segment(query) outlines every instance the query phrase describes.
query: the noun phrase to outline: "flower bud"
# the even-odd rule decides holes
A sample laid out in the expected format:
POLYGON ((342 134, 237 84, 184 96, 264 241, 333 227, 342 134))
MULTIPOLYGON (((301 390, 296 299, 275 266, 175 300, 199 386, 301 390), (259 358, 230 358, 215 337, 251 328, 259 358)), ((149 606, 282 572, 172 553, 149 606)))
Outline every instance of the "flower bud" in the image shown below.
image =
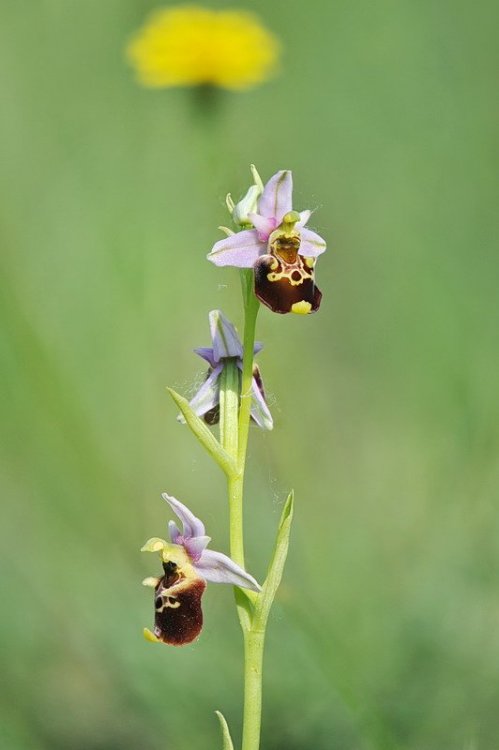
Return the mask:
POLYGON ((234 222, 241 228, 250 228, 254 225, 249 217, 252 214, 257 213, 259 199, 263 192, 264 186, 255 166, 251 164, 250 168, 254 182, 250 187, 243 198, 235 205, 230 193, 226 196, 226 204, 228 209, 232 216, 234 222))

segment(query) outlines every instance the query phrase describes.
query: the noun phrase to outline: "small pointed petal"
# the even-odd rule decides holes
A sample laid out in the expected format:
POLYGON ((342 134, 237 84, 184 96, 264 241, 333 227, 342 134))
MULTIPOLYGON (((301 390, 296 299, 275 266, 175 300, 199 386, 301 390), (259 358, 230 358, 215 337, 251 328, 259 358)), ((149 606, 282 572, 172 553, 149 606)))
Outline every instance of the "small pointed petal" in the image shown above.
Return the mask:
POLYGON ((222 553, 210 550, 205 550, 202 554, 200 560, 194 564, 195 570, 206 580, 211 582, 232 584, 237 586, 259 592, 261 588, 255 579, 227 556, 222 553))
POLYGON ((258 342, 257 340, 254 345, 254 355, 258 354, 263 348, 264 346, 262 342, 258 342))
POLYGON ((257 381, 254 376, 252 383, 252 393, 251 416, 258 426, 263 429, 269 430, 273 430, 273 421, 272 416, 257 381))
POLYGON ((212 368, 215 368, 216 364, 214 357, 213 349, 206 347, 199 347, 194 349, 194 352, 204 359, 212 368))
POLYGON ((305 210, 300 212, 299 211, 300 219, 296 226, 300 228, 306 225, 313 211, 309 210, 305 210))
POLYGON ((277 221, 273 218, 267 218, 255 213, 249 214, 249 218, 253 224, 258 233, 259 240, 266 243, 271 233, 275 230, 277 226, 277 221))
POLYGON ((285 214, 292 210, 292 194, 293 184, 291 171, 287 170, 281 170, 274 175, 266 184, 261 198, 259 202, 259 209, 258 213, 264 217, 276 219, 276 226, 280 224, 285 214))
POLYGON ((301 228, 300 230, 301 242, 299 250, 299 254, 305 257, 317 257, 326 250, 326 244, 325 240, 313 231, 307 228, 301 228))
POLYGON ((205 527, 201 520, 194 516, 194 514, 184 505, 175 498, 166 493, 162 493, 162 498, 168 503, 183 525, 183 535, 184 539, 205 535, 205 527))
POLYGON ((161 640, 155 636, 153 632, 147 628, 143 628, 143 635, 145 639, 149 642, 156 643, 161 643, 161 640))
POLYGON ((254 184, 259 188, 260 194, 263 193, 264 187, 263 181, 262 180, 255 165, 251 163, 250 167, 250 171, 253 178, 254 184))
POLYGON ((184 541, 184 547, 187 552, 193 563, 196 563, 200 558, 203 552, 211 540, 211 537, 207 536, 198 536, 184 541))
POLYGON ((177 525, 174 521, 169 521, 168 524, 170 539, 173 544, 181 544, 178 539, 181 537, 181 533, 177 525))
POLYGON ((233 357, 242 358, 243 352, 242 345, 236 330, 230 321, 218 310, 214 310, 209 313, 210 328, 213 346, 214 357, 217 364, 223 358, 233 357))
POLYGON ((240 227, 246 227, 250 224, 249 215, 257 209, 258 198, 260 197, 261 191, 257 185, 251 185, 246 194, 235 206, 232 212, 233 221, 240 227))
POLYGON ((223 368, 223 365, 218 365, 209 375, 200 388, 189 403, 190 406, 197 416, 202 416, 219 404, 219 385, 218 380, 223 368))
POLYGON ((232 215, 233 209, 234 211, 235 205, 234 201, 232 198, 231 193, 228 193, 225 200, 227 208, 230 214, 232 215))
POLYGON ((251 268, 259 256, 265 249, 264 244, 259 241, 257 232, 254 230, 245 230, 218 241, 213 247, 207 258, 217 266, 232 266, 242 268, 251 268))

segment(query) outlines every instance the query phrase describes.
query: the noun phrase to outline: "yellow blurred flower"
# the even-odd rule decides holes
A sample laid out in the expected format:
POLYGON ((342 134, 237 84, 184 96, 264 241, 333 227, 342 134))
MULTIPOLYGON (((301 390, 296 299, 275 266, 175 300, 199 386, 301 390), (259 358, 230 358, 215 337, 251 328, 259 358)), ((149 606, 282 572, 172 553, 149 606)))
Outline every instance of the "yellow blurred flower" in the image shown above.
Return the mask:
POLYGON ((135 69, 140 83, 149 87, 194 86, 206 84, 233 90, 247 89, 265 81, 275 72, 280 46, 275 36, 263 26, 255 15, 247 11, 237 10, 216 11, 197 6, 186 5, 155 11, 131 41, 127 50, 128 58, 135 69))

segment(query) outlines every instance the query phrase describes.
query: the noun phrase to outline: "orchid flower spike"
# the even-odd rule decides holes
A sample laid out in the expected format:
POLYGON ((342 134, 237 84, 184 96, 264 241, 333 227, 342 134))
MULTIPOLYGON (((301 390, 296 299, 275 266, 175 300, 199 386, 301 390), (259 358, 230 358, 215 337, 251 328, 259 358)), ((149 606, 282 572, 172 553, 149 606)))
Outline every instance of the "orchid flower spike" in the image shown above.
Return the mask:
MULTIPOLYGON (((190 402, 190 406, 198 416, 203 416, 206 422, 211 425, 218 423, 219 419, 220 385, 220 377, 227 359, 234 358, 238 368, 242 372, 243 362, 243 348, 235 327, 227 320, 220 310, 214 310, 209 313, 209 319, 212 342, 212 346, 198 348, 193 350, 208 363, 209 367, 206 379, 190 402)), ((254 364, 252 384, 252 392, 251 417, 256 424, 263 429, 269 430, 273 429, 273 420, 265 399, 265 394, 263 384, 258 367, 254 364)), ((254 354, 258 353, 262 348, 262 344, 257 342, 254 348, 254 354)), ((179 421, 183 421, 183 417, 179 417, 179 421)))
POLYGON ((147 640, 174 645, 183 645, 189 643, 197 637, 202 629, 203 620, 201 601, 207 581, 230 584, 259 592, 261 588, 255 579, 223 553, 205 549, 211 540, 205 533, 204 524, 184 505, 175 498, 165 493, 162 496, 182 523, 182 532, 174 521, 169 522, 170 543, 160 538, 150 538, 143 547, 142 551, 159 552, 164 574, 160 577, 149 577, 144 580, 143 584, 154 588, 155 624, 153 633, 148 629, 144 629, 144 634, 147 640))
POLYGON ((314 269, 317 257, 327 249, 325 240, 306 226, 311 214, 310 209, 299 213, 292 209, 292 173, 288 170, 281 170, 271 177, 258 200, 258 210, 247 214, 245 226, 250 222, 253 226, 216 242, 208 256, 209 260, 218 266, 231 266, 254 269, 254 291, 260 301, 275 312, 307 314, 318 310, 322 296, 315 284, 314 269))

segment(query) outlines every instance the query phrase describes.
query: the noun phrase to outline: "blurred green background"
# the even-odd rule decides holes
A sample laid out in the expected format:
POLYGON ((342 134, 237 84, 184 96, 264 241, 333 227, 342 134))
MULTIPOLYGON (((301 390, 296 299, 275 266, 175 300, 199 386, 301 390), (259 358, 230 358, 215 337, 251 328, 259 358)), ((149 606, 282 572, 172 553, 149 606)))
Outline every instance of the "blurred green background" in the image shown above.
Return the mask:
POLYGON ((205 119, 189 92, 141 90, 124 60, 124 46, 155 3, 144 0, 4 0, 0 1, 0 196, 2 356, 2 572, 0 745, 11 750, 202 750, 221 746, 213 709, 221 709, 239 738, 241 691, 240 636, 229 587, 210 586, 205 598, 205 628, 200 641, 183 649, 150 646, 141 637, 141 627, 152 624, 151 598, 140 579, 156 572, 152 558, 138 553, 146 537, 164 534, 168 514, 159 492, 167 490, 191 506, 205 521, 215 549, 228 550, 224 480, 176 418, 165 385, 191 395, 204 370, 191 348, 209 343, 207 313, 216 306, 241 325, 238 278, 234 269, 217 269, 203 259, 226 220, 224 193, 242 194, 249 182, 248 163, 255 161, 265 180, 279 168, 294 169, 296 208, 318 207, 311 224, 329 240, 330 251, 317 264, 324 305, 315 317, 277 316, 263 309, 257 330, 266 347, 259 357, 276 422, 274 433, 252 432, 246 506, 249 569, 262 579, 282 504, 290 486, 296 490, 297 512, 287 573, 271 623, 266 656, 263 746, 264 750, 494 750, 499 732, 499 569, 497 487, 499 472, 498 326, 497 185, 497 5, 490 3, 326 0, 246 2, 280 36, 284 50, 281 77, 253 92, 223 95, 217 118, 205 119))

